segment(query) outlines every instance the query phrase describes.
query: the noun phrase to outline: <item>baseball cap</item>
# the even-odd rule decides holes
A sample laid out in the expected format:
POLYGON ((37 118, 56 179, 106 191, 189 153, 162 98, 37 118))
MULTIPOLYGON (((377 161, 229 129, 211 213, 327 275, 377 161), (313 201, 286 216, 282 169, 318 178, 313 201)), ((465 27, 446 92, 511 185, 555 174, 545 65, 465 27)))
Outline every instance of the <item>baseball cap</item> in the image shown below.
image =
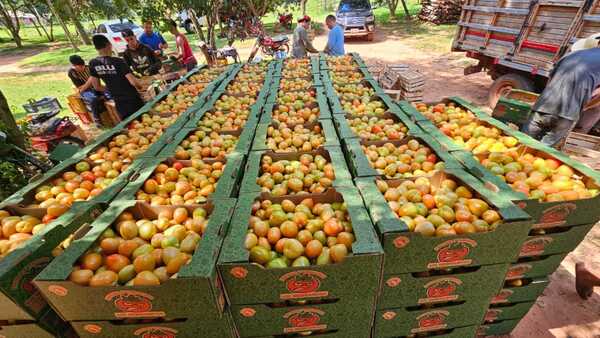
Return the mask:
POLYGON ((587 49, 598 47, 598 45, 600 38, 600 33, 595 33, 597 34, 593 34, 586 38, 583 38, 578 40, 572 45, 571 50, 572 52, 587 49))
POLYGON ((124 29, 121 33, 122 36, 125 37, 130 37, 135 35, 133 31, 131 29, 127 28, 128 29, 124 29))
POLYGON ((310 22, 311 20, 310 16, 306 15, 301 18, 299 19, 298 20, 299 23, 304 22, 310 22))

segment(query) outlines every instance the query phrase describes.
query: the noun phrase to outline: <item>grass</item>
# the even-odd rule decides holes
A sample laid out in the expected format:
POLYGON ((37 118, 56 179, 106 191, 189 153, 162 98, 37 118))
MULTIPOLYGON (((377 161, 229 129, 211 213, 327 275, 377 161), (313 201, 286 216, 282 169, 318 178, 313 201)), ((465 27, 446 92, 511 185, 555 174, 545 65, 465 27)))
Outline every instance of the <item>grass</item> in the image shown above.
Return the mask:
MULTIPOLYGON (((425 53, 441 53, 450 51, 451 41, 456 29, 456 25, 434 25, 419 21, 415 18, 420 9, 419 0, 406 0, 412 20, 406 17, 401 4, 397 7, 397 18, 392 18, 387 7, 379 7, 374 9, 374 14, 376 18, 377 29, 385 32, 389 39, 397 40, 425 53)), ((48 67, 48 66, 63 67, 68 66, 68 57, 74 53, 67 42, 62 28, 58 25, 53 28, 58 42, 48 43, 45 37, 40 37, 33 27, 22 27, 23 49, 16 49, 14 43, 9 41, 10 36, 5 29, 0 29, 0 58, 8 56, 28 55, 18 62, 22 68, 48 67)), ((15 76, 0 76, 0 88, 8 99, 11 109, 17 118, 23 117, 25 113, 21 105, 31 98, 39 99, 45 96, 51 96, 59 98, 60 102, 66 107, 66 97, 72 93, 72 84, 64 71, 49 73, 34 73, 15 76)), ((326 16, 334 12, 340 0, 310 0, 307 4, 307 12, 315 23, 323 23, 326 16), (325 1, 329 4, 328 9, 324 5, 325 1)), ((278 18, 277 10, 264 17, 263 22, 268 32, 272 33, 274 25, 278 18)), ((88 60, 97 54, 92 46, 80 46, 80 55, 88 60)), ((239 48, 250 47, 255 40, 250 39, 243 41, 236 41, 234 47, 239 48)), ((169 44, 170 50, 174 50, 174 37, 169 33, 162 34, 169 44)), ((197 51, 196 47, 198 39, 194 33, 187 36, 193 49, 197 51)), ((292 12, 295 22, 302 14, 297 6, 292 12)), ((217 39, 217 46, 222 47, 227 43, 226 39, 217 39)), ((74 28, 70 27, 71 33, 75 32, 74 28)), ((92 26, 84 22, 85 27, 92 26)))
POLYGON ((7 98, 9 106, 16 119, 24 117, 26 113, 22 105, 32 98, 39 99, 46 96, 50 96, 58 98, 63 107, 68 109, 67 102, 67 96, 73 93, 72 85, 66 73, 60 72, 58 73, 38 73, 24 74, 16 76, 4 76, 0 77, 0 88, 7 98))

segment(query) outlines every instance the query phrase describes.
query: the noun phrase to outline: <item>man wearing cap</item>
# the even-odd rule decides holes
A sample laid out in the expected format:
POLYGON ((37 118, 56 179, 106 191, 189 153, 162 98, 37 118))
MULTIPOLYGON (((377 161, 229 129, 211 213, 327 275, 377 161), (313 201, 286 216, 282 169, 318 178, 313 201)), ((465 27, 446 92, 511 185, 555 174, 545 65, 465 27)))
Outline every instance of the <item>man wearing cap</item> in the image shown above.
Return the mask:
POLYGON ((102 105, 104 93, 100 91, 96 91, 93 87, 89 67, 86 65, 84 60, 78 55, 70 55, 69 60, 72 66, 68 72, 68 76, 78 92, 80 97, 90 112, 91 112, 94 123, 99 127, 101 126, 100 114, 103 110, 102 105))
POLYGON ((162 66, 162 63, 151 48, 144 44, 140 43, 134 33, 131 29, 125 29, 122 33, 123 38, 127 41, 127 47, 124 53, 123 58, 131 69, 135 72, 141 75, 149 76, 158 74, 162 66))
POLYGON ((102 80, 113 98, 118 112, 122 119, 124 119, 139 110, 144 104, 139 95, 137 88, 142 89, 141 84, 131 71, 127 64, 120 58, 112 56, 112 47, 110 41, 103 35, 94 35, 92 39, 99 56, 91 60, 89 64, 91 79, 94 89, 103 92, 104 88, 100 82, 102 80))
POLYGON ((311 18, 308 16, 304 16, 298 20, 298 24, 293 34, 293 40, 292 57, 297 58, 303 58, 307 56, 307 52, 318 53, 318 49, 314 48, 311 42, 308 37, 308 33, 307 31, 310 27, 311 18))
POLYGON ((575 51, 565 56, 557 62, 550 75, 550 79, 546 87, 532 108, 532 113, 529 119, 523 127, 523 132, 550 146, 558 146, 578 122, 587 103, 593 98, 595 91, 600 85, 600 50, 596 36, 581 45, 577 43, 573 46, 575 51), (583 48, 592 47, 588 49, 578 50, 580 45, 583 48))

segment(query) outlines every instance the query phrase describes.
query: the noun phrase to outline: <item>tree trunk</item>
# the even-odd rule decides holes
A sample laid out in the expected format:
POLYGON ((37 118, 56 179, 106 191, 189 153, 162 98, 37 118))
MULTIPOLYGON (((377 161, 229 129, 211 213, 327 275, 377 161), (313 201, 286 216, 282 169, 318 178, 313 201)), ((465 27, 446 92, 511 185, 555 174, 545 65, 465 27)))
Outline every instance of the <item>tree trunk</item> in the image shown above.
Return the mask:
POLYGON ((26 147, 25 136, 21 132, 17 125, 15 120, 9 108, 8 103, 2 91, 0 91, 0 121, 6 129, 5 130, 10 141, 20 148, 25 149, 26 147))
POLYGON ((51 15, 48 20, 49 25, 49 29, 50 41, 53 42, 55 40, 53 32, 53 20, 51 15))
POLYGON ((394 19, 396 19, 397 16, 396 16, 397 0, 389 0, 387 1, 389 12, 390 10, 390 16, 394 19))
POLYGON ((201 26, 200 25, 197 18, 196 12, 192 10, 189 10, 188 12, 195 29, 196 29, 196 33, 201 41, 205 41, 204 38, 201 26))
POLYGON ((308 0, 301 0, 301 4, 300 2, 301 8, 302 16, 306 16, 306 4, 308 0))
POLYGON ((89 14, 88 17, 94 28, 95 30, 97 27, 97 25, 96 25, 92 14, 89 14))
POLYGON ((40 37, 44 37, 43 36, 35 20, 32 20, 32 22, 36 31, 40 37))
POLYGON ((38 23, 38 24, 41 28, 46 36, 49 42, 52 42, 53 40, 44 26, 44 25, 40 17, 40 15, 35 6, 30 6, 30 10, 33 14, 38 23))
POLYGON ((52 3, 52 0, 46 0, 46 2, 52 13, 57 19, 62 27, 68 39, 71 44, 74 51, 79 52, 80 50, 77 46, 67 27, 65 23, 59 15, 56 9, 52 3))
POLYGON ((78 33, 80 37, 82 42, 86 45, 90 45, 92 44, 90 39, 88 35, 80 21, 78 17, 78 13, 75 11, 70 2, 71 1, 65 1, 65 6, 64 6, 66 10, 68 15, 75 26, 78 33))
POLYGON ((10 10, 2 3, 0 3, 0 14, 1 14, 6 27, 12 35, 14 41, 18 48, 22 48, 22 40, 19 34, 20 26, 16 13, 15 9, 11 7, 15 21, 13 21, 11 16, 8 10, 10 10))
POLYGON ((406 17, 410 19, 410 14, 407 7, 405 0, 400 0, 402 3, 404 11, 406 15, 406 17))

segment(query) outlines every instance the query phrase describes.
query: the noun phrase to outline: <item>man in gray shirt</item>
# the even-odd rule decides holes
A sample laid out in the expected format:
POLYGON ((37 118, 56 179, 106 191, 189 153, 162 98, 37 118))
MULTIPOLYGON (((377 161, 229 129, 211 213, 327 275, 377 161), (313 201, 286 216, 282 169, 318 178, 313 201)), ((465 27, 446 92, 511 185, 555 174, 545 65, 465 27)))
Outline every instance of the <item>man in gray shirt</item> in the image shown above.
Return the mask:
POLYGON ((311 42, 308 37, 308 33, 307 31, 310 27, 311 18, 308 16, 304 16, 298 20, 298 24, 294 32, 293 37, 293 41, 292 58, 303 58, 307 56, 307 52, 318 53, 318 49, 314 48, 311 42))
POLYGON ((565 56, 556 64, 551 74, 549 82, 533 107, 531 116, 523 128, 523 132, 550 146, 559 145, 579 120, 586 104, 590 101, 596 88, 600 87, 600 48, 596 47, 589 49, 576 51, 565 56))

